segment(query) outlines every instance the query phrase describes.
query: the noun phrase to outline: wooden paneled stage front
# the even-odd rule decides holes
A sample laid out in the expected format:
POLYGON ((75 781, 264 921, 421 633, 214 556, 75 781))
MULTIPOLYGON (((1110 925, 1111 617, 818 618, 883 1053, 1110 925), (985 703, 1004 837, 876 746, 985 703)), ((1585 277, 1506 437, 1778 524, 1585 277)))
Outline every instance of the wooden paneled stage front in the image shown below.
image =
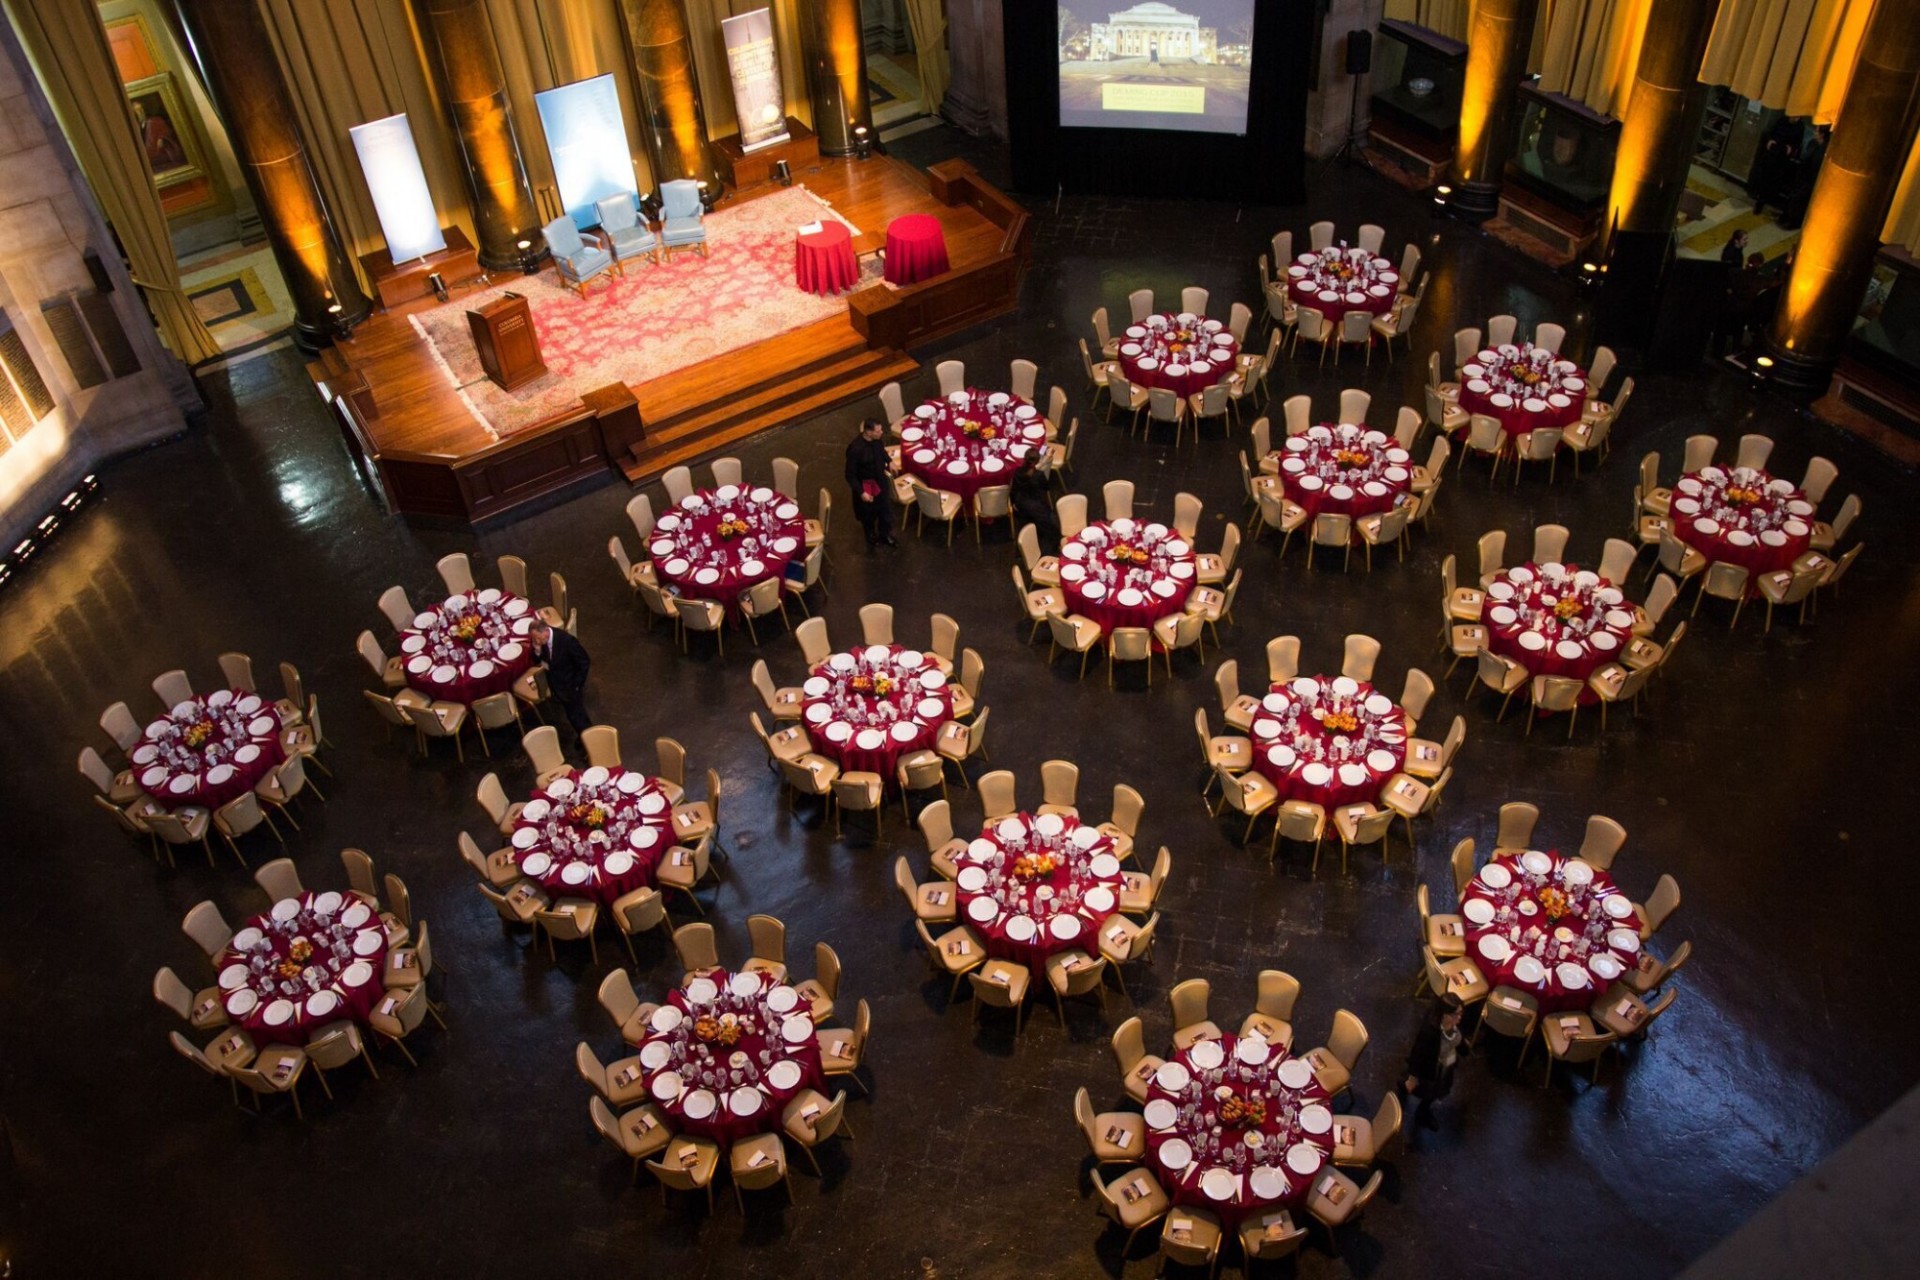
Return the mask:
MULTIPOLYGON (((475 524, 611 471, 635 483, 758 431, 844 402, 916 369, 909 347, 1013 310, 1030 251, 1031 228, 1025 211, 959 160, 924 171, 877 154, 868 160, 817 158, 793 175, 863 230, 853 246, 862 256, 883 247, 886 223, 908 213, 931 213, 943 223, 951 267, 945 274, 909 286, 870 285, 850 295, 843 315, 768 338, 681 371, 637 384, 581 388, 577 407, 498 440, 475 419, 407 313, 437 305, 432 298, 376 314, 309 366, 316 384, 334 409, 351 450, 394 510, 408 515, 475 524)), ((731 194, 728 202, 754 199, 780 188, 766 184, 731 194)))

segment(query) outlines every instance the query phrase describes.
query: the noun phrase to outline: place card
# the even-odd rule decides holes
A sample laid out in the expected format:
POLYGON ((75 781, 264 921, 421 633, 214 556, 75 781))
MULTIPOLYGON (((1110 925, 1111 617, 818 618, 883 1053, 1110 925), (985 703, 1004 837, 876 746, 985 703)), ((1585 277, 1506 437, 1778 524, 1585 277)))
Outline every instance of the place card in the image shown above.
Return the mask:
POLYGON ((800 1111, 801 1118, 811 1123, 821 1112, 821 1108, 818 1104, 810 1103, 800 1111))
POLYGON ((927 895, 927 899, 930 904, 936 906, 944 905, 949 899, 951 895, 945 889, 939 889, 931 892, 927 895))
POLYGON ((698 1148, 690 1145, 681 1149, 678 1156, 682 1169, 693 1167, 699 1160, 698 1148))
POLYGON ((1336 1146, 1347 1147, 1353 1147, 1357 1132, 1353 1126, 1344 1124, 1337 1124, 1333 1130, 1336 1146))
POLYGON ((1278 1213, 1267 1215, 1261 1219, 1264 1230, 1265 1240, 1272 1241, 1280 1239, 1290 1232, 1292 1228, 1289 1215, 1283 1211, 1278 1213))
POLYGON ((1581 1024, 1577 1017, 1564 1017, 1559 1020, 1559 1024, 1563 1032, 1570 1034, 1579 1034, 1581 1024))
POLYGON ((769 1158, 763 1150, 756 1150, 749 1158, 748 1163, 749 1167, 756 1169, 769 1162, 769 1158))
POLYGON ((1179 1240, 1185 1240, 1191 1237, 1192 1221, 1185 1218, 1170 1218, 1165 1232, 1169 1237, 1179 1240))
POLYGON ((964 955, 970 950, 967 938, 962 937, 948 944, 947 948, 948 954, 959 955, 964 955))
POLYGON ((1122 1198, 1129 1204, 1144 1198, 1149 1194, 1144 1184, 1136 1180, 1125 1185, 1121 1189, 1122 1198))
POLYGON ((1004 971, 996 971, 989 975, 989 980, 1003 986, 1008 985, 1009 981, 1009 975, 1004 971))
POLYGON ((614 1076, 614 1082, 618 1085, 624 1086, 636 1080, 640 1075, 640 1069, 635 1065, 629 1065, 614 1076))
POLYGON ((1106 1139, 1112 1145, 1123 1148, 1129 1145, 1133 1135, 1129 1130, 1116 1126, 1112 1126, 1107 1130, 1106 1139))
POLYGON ((1320 1184, 1318 1190, 1321 1195, 1335 1205, 1341 1204, 1346 1197, 1347 1191, 1346 1185, 1333 1175, 1329 1174, 1320 1184))

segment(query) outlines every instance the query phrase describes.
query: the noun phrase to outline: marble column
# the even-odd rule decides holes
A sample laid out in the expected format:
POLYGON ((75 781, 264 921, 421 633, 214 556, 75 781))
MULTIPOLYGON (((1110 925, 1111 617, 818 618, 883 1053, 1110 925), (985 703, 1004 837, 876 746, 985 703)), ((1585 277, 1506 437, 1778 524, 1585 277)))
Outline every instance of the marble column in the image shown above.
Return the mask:
POLYGON ((1859 57, 1808 206, 1792 271, 1765 343, 1776 362, 1776 379, 1791 390, 1824 391, 1861 305, 1880 243, 1880 234, 1920 123, 1920 5, 1907 0, 1882 0, 1875 7, 1862 40, 1859 57))
POLYGON ((683 0, 620 0, 624 31, 642 117, 641 130, 655 187, 665 181, 687 178, 711 183, 717 192, 720 180, 711 152, 701 93, 694 63, 690 31, 683 0))
POLYGON ((511 110, 499 49, 483 0, 414 0, 428 63, 446 104, 460 150, 476 234, 478 259, 491 270, 520 265, 519 239, 528 239, 545 255, 540 223, 511 110))
POLYGON ((947 0, 950 83, 941 113, 955 125, 969 133, 1005 139, 1008 135, 1002 0, 947 0))
POLYGON ((1601 232, 1609 245, 1616 234, 1653 233, 1670 237, 1692 160, 1709 88, 1697 78, 1720 0, 1665 0, 1650 7, 1634 81, 1622 120, 1611 187, 1608 222, 1601 232))
POLYGON ((867 71, 859 0, 805 0, 801 7, 803 45, 814 124, 822 155, 851 155, 856 151, 855 129, 864 127, 875 142, 867 84, 867 71))
POLYGON ((175 0, 198 67, 232 140, 245 180, 259 210, 270 247, 295 307, 295 339, 303 349, 316 350, 333 342, 339 324, 350 326, 367 317, 371 305, 360 289, 312 171, 296 122, 294 108, 257 6, 228 0, 175 0))
MULTIPOLYGON (((1364 139, 1370 123, 1371 72, 1354 75, 1347 73, 1347 49, 1349 34, 1357 30, 1376 33, 1384 8, 1384 0, 1332 0, 1319 28, 1319 74, 1308 95, 1306 135, 1306 150, 1311 157, 1324 158, 1337 152, 1350 137, 1364 139)), ((1374 33, 1373 52, 1378 57, 1379 41, 1374 33)))
POLYGON ((1468 52, 1456 154, 1453 207, 1463 215, 1480 221, 1497 212, 1502 171, 1513 145, 1519 82, 1524 75, 1540 0, 1478 0, 1467 38, 1468 52))

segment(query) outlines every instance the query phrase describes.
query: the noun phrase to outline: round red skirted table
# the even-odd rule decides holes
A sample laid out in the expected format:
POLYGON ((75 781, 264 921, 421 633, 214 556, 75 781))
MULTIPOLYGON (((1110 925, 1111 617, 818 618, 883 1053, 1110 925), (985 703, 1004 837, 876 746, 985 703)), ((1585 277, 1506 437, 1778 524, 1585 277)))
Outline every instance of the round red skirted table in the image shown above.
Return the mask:
MULTIPOLYGON (((1256 1036, 1201 1040, 1165 1061, 1150 1081, 1144 1111, 1150 1164, 1175 1205, 1201 1205, 1218 1216, 1229 1231, 1256 1214, 1301 1203, 1334 1152, 1336 1119, 1327 1105, 1329 1097, 1307 1061, 1256 1036)), ((1169 1231, 1179 1209, 1169 1211, 1169 1231)))
POLYGON ((680 1132, 711 1138, 725 1145, 762 1132, 779 1132, 784 1105, 803 1089, 825 1090, 825 1075, 809 1003, 769 973, 714 970, 669 993, 667 1002, 652 1014, 650 1033, 640 1045, 638 1071, 645 1075, 648 1093, 680 1132))
POLYGON ((1308 512, 1310 517, 1325 513, 1359 517, 1388 511, 1406 502, 1412 478, 1410 456, 1385 434, 1356 424, 1317 424, 1303 434, 1289 437, 1278 452, 1278 472, 1285 495, 1308 512))
POLYGON ((252 789, 269 771, 285 759, 279 716, 273 703, 260 696, 240 690, 217 690, 203 697, 189 698, 149 725, 130 755, 139 786, 164 808, 171 810, 187 806, 218 808, 252 789))
POLYGON ((415 616, 414 627, 401 634, 400 645, 408 687, 432 699, 466 704, 510 689, 532 664, 531 644, 526 639, 535 615, 528 600, 493 587, 455 595, 415 616))
POLYGON ((1255 768, 1276 785, 1282 800, 1299 799, 1327 808, 1376 799, 1382 786, 1403 766, 1406 749, 1405 711, 1369 683, 1348 677, 1301 677, 1271 686, 1251 727, 1255 768))
POLYGON ((957 859, 957 904, 960 916, 979 934, 987 954, 1023 964, 1038 978, 1050 956, 1075 948, 1091 957, 1098 954, 1098 932, 1117 910, 1124 878, 1110 838, 1071 815, 1019 813, 985 823, 982 834, 957 859))
POLYGON ((1324 251, 1302 253, 1287 270, 1290 292, 1295 304, 1321 311, 1330 325, 1339 326, 1347 312, 1357 310, 1382 316, 1392 309, 1399 278, 1387 259, 1368 254, 1365 250, 1330 247, 1324 251))
POLYGON ((1469 413, 1493 416, 1508 434, 1510 447, 1521 437, 1540 427, 1570 427, 1581 420, 1589 387, 1584 370, 1571 361, 1558 359, 1557 353, 1528 344, 1507 344, 1483 351, 1461 368, 1459 407, 1469 413))
POLYGON ((1491 986, 1507 986, 1535 997, 1543 1014, 1587 1009, 1613 982, 1636 966, 1641 943, 1632 904, 1607 875, 1579 859, 1537 850, 1494 858, 1465 886, 1461 906, 1468 954, 1491 986))
POLYGON ((875 772, 884 780, 893 780, 901 756, 932 747, 941 725, 951 718, 952 698, 945 673, 925 654, 896 645, 873 645, 851 652, 834 654, 814 669, 803 686, 803 717, 817 752, 835 761, 843 770, 875 772))
POLYGON ((1776 479, 1763 470, 1715 467, 1681 477, 1672 494, 1671 521, 1674 537, 1701 552, 1710 561, 1726 561, 1750 569, 1749 592, 1756 590, 1755 581, 1764 574, 1791 568, 1796 559, 1809 549, 1815 508, 1788 480, 1776 479))
POLYGON ((232 1021, 265 1040, 298 1044, 314 1026, 347 1018, 364 1022, 382 995, 387 939, 380 916, 359 897, 331 891, 280 900, 269 912, 253 918, 235 934, 216 964, 223 1002, 232 1021))
POLYGON ((887 226, 884 279, 892 284, 910 284, 947 271, 949 264, 943 229, 937 218, 927 214, 910 214, 895 219, 887 226))
POLYGON ((1160 618, 1183 611, 1195 584, 1195 555, 1191 543, 1166 525, 1125 519, 1093 523, 1062 544, 1061 583, 1070 611, 1093 620, 1105 634, 1119 627, 1151 628, 1160 618))
POLYGON ((687 495, 674 510, 657 519, 649 547, 659 579, 677 595, 717 601, 731 609, 738 608, 738 595, 767 578, 780 578, 788 562, 804 553, 805 523, 797 504, 770 488, 728 485, 687 495))
MULTIPOLYGON (((1567 677, 1584 683, 1599 667, 1616 660, 1631 638, 1634 614, 1620 589, 1594 573, 1570 564, 1519 565, 1502 571, 1488 586, 1484 620, 1488 630, 1487 648, 1520 664, 1532 676, 1567 677)), ((1597 700, 1590 690, 1583 687, 1582 702, 1597 700)))
POLYGON ((819 229, 801 232, 796 238, 796 284, 802 290, 818 294, 837 293, 857 283, 859 271, 848 227, 839 221, 822 219, 819 229))
POLYGON ((1235 372, 1238 344, 1222 323, 1188 312, 1149 315, 1144 322, 1126 328, 1119 350, 1120 363, 1128 380, 1140 386, 1170 389, 1183 399, 1225 380, 1235 372))
POLYGON ((902 470, 932 488, 960 495, 967 510, 972 510, 974 496, 981 488, 1009 484, 1020 462, 1046 443, 1046 423, 1037 409, 1023 398, 1006 393, 969 389, 921 404, 898 425, 901 445, 902 470))
POLYGON ((674 843, 669 796, 662 782, 636 771, 595 766, 550 780, 522 809, 510 841, 520 871, 555 896, 586 898, 608 906, 632 890, 652 885, 657 867, 674 843))

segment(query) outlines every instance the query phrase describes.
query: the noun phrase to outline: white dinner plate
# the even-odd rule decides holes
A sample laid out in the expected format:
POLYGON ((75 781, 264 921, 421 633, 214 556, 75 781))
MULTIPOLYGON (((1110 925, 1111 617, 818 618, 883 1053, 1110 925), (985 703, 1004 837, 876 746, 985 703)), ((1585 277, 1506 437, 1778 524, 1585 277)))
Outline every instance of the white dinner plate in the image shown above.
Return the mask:
POLYGON ((1595 872, 1590 864, 1579 858, 1573 858, 1566 861, 1562 868, 1562 879, 1569 887, 1577 887, 1590 884, 1595 872))
POLYGON ((664 812, 668 807, 668 803, 664 794, 654 790, 642 796, 637 803, 638 810, 644 815, 653 816, 664 812))
MULTIPOLYGON (((991 897, 975 897, 968 905, 967 912, 969 918, 977 923, 984 924, 993 920, 998 915, 998 905, 991 897)), ((978 867, 973 870, 983 870, 978 867)))
POLYGON ((1497 890, 1507 888, 1511 883, 1512 877, 1509 868, 1495 861, 1482 868, 1479 874, 1480 881, 1489 888, 1497 890))
POLYGON ((1254 1196, 1263 1200, 1276 1200, 1284 1197, 1291 1188, 1285 1174, 1279 1168, 1269 1165, 1260 1165, 1253 1169, 1249 1175, 1249 1187, 1254 1196))
POLYGON ((609 876, 623 876, 630 871, 634 863, 633 855, 625 850, 615 850, 606 856, 602 864, 602 871, 609 876))
POLYGON ((1602 899, 1602 908, 1607 915, 1614 919, 1623 920, 1633 915, 1633 910, 1631 902, 1624 894, 1615 893, 1608 895, 1602 899))
POLYGON ((1302 1058, 1289 1058, 1277 1068, 1276 1075, 1282 1085, 1290 1089, 1298 1090, 1306 1087, 1313 1078, 1311 1066, 1302 1058))
POLYGON ((765 1079, 769 1086, 783 1092, 794 1089, 800 1084, 803 1073, 799 1064, 789 1059, 782 1059, 771 1066, 766 1073, 765 1079))
POLYGON ((983 867, 971 865, 960 869, 956 879, 956 884, 960 890, 971 893, 979 893, 986 887, 988 880, 987 870, 983 867))
POLYGON ((1286 1161, 1289 1169, 1302 1176, 1310 1176, 1320 1168, 1322 1161, 1321 1153, 1317 1148, 1306 1142, 1298 1142, 1287 1150, 1286 1161))
POLYGON ((592 870, 589 864, 579 861, 569 863, 562 868, 560 875, 562 882, 570 886, 576 886, 584 885, 591 878, 592 870))
POLYGON ((244 988, 235 991, 227 997, 225 1006, 230 1016, 237 1017, 245 1017, 259 1006, 259 995, 251 989, 244 988))
POLYGON ((373 965, 365 961, 356 960, 345 968, 341 975, 341 983, 348 987, 356 988, 366 986, 374 977, 373 965))
POLYGON ((1496 909, 1490 901, 1482 898, 1468 898, 1463 902, 1461 910, 1463 916, 1471 923, 1482 926, 1490 924, 1495 917, 1496 909))
POLYGON ((352 946, 355 956, 366 957, 377 954, 386 944, 384 929, 378 928, 363 929, 355 935, 352 946))
POLYGON ((1087 890, 1083 897, 1083 904, 1090 911, 1102 915, 1111 913, 1117 905, 1115 895, 1111 889, 1101 884, 1087 890))
POLYGON ((1186 1066, 1176 1061, 1170 1061, 1162 1064, 1156 1073, 1156 1081, 1163 1090, 1172 1093, 1179 1093, 1191 1082, 1191 1074, 1186 1066))
POLYGON ((1060 814, 1040 814, 1033 821, 1033 829, 1044 836, 1051 837, 1058 836, 1064 828, 1064 820, 1060 814))
POLYGON ((1160 1132, 1172 1127, 1178 1118, 1178 1109, 1170 1099, 1158 1098, 1147 1102, 1143 1110, 1143 1117, 1148 1127, 1160 1132))
POLYGON ((1213 1168, 1207 1170, 1201 1179, 1201 1188, 1209 1199, 1216 1201, 1226 1201, 1236 1197, 1240 1180, 1236 1174, 1224 1168, 1213 1168))
MULTIPOLYGON (((1082 825, 1075 828, 1069 838, 1076 847, 1084 851, 1091 849, 1106 838, 1096 827, 1082 825)), ((1115 862, 1115 873, 1117 874, 1118 866, 1115 862)), ((1099 865, 1097 857, 1094 864, 1099 865)))
POLYGON ((1333 770, 1326 764, 1319 762, 1313 762, 1306 765, 1301 771, 1302 779, 1310 786, 1318 787, 1327 785, 1333 779, 1333 770))
POLYGON ((319 1018, 329 1015, 339 1006, 340 998, 334 991, 322 990, 311 995, 306 1002, 306 1012, 311 1017, 319 1018))
POLYGON ((356 901, 349 905, 342 915, 341 922, 344 926, 350 929, 358 929, 372 917, 372 908, 364 902, 356 901))
POLYGON ((1221 1066, 1225 1057, 1224 1048, 1218 1040, 1208 1039, 1197 1041, 1191 1048, 1189 1056, 1193 1065, 1203 1070, 1211 1070, 1221 1066))
POLYGON ((273 906, 271 912, 272 917, 276 922, 285 923, 295 918, 300 912, 301 904, 297 899, 287 898, 277 901, 273 906))
POLYGON ((775 986, 767 992, 765 999, 767 1005, 774 1013, 785 1014, 793 1010, 799 999, 798 993, 791 987, 783 984, 775 986))
POLYGON ((611 774, 607 767, 594 765, 582 772, 579 778, 579 782, 586 787, 597 787, 603 785, 611 774))
POLYGON ((1514 971, 1515 977, 1518 981, 1532 985, 1539 985, 1545 981, 1546 973, 1544 965, 1532 955, 1521 955, 1515 962, 1514 971))
POLYGON ((1513 948, 1506 938, 1498 934, 1490 933, 1480 937, 1477 948, 1481 956, 1490 962, 1496 964, 1504 963, 1512 954, 1513 948))
POLYGON ((1628 928, 1619 928, 1609 932, 1607 939, 1610 946, 1617 950, 1636 955, 1640 948, 1640 940, 1636 930, 1628 928))
POLYGON ((1611 982, 1619 978, 1625 971, 1625 967, 1612 955, 1603 953, 1591 956, 1587 962, 1591 971, 1603 981, 1611 982))
POLYGON ((697 977, 686 984, 684 995, 689 1003, 696 1006, 709 1004, 717 998, 719 989, 715 982, 705 977, 697 977))
POLYGON ((1332 1126, 1332 1115, 1326 1106, 1316 1103, 1310 1103, 1300 1109, 1299 1123, 1302 1130, 1308 1134, 1319 1135, 1329 1132, 1332 1126))
POLYGON ((737 997, 749 997, 759 992, 762 986, 762 980, 758 974, 751 972, 743 972, 733 975, 728 984, 729 991, 737 997))
POLYGON ((746 1117, 756 1114, 764 1104, 764 1099, 757 1089, 750 1085, 746 1085, 732 1091, 729 1101, 729 1109, 735 1116, 746 1117))
POLYGON ((657 1071, 664 1067, 671 1058, 671 1047, 666 1040, 653 1039, 643 1045, 638 1056, 643 1067, 650 1071, 657 1071))
POLYGON ((1185 1169, 1192 1163, 1193 1155, 1191 1146, 1186 1140, 1179 1138, 1172 1138, 1163 1143, 1159 1150, 1159 1158, 1164 1168, 1170 1172, 1178 1172, 1185 1169))
POLYGON ((646 782, 645 776, 639 773, 631 771, 624 771, 615 782, 616 789, 623 794, 630 795, 635 795, 644 789, 646 782))
POLYGON ((1257 1066, 1266 1062, 1271 1052, 1271 1046, 1264 1040, 1256 1036, 1245 1036, 1236 1041, 1235 1054, 1239 1061, 1251 1066, 1257 1066))
POLYGON ((814 1026, 811 1017, 803 1013, 796 1013, 781 1021, 781 1038, 791 1044, 803 1043, 813 1038, 814 1026))
POLYGON ((1592 986, 1592 981, 1586 966, 1570 961, 1559 963, 1554 972, 1562 986, 1570 990, 1581 990, 1592 986))
POLYGON ((1076 916, 1063 914, 1054 917, 1049 921, 1048 930, 1055 940, 1064 942, 1070 941, 1079 935, 1081 928, 1081 920, 1076 916))
POLYGON ((281 1026, 291 1021, 296 1014, 296 1006, 288 999, 277 999, 268 1005, 263 1015, 263 1020, 270 1026, 281 1026))
MULTIPOLYGON (((531 827, 520 827, 515 829, 511 837, 511 845, 518 850, 526 850, 532 848, 539 840, 540 834, 537 828, 531 827)), ((538 874, 538 872, 529 871, 529 874, 538 874)), ((540 858, 545 855, 533 855, 540 858)))
POLYGON ((653 1030, 660 1033, 668 1033, 678 1028, 685 1016, 680 1008, 669 1004, 660 1006, 650 1016, 649 1023, 653 1030))
POLYGON ((1007 921, 1006 928, 1007 935, 1013 942, 1024 943, 1031 940, 1038 933, 1038 926, 1032 919, 1024 915, 1016 915, 1007 921))
POLYGON ((650 1087, 650 1092, 655 1099, 662 1102, 670 1102, 680 1097, 685 1087, 679 1073, 672 1071, 662 1071, 653 1078, 650 1087))
POLYGON ((342 895, 336 891, 326 891, 314 897, 311 908, 314 913, 320 916, 330 916, 339 911, 343 901, 342 895))

